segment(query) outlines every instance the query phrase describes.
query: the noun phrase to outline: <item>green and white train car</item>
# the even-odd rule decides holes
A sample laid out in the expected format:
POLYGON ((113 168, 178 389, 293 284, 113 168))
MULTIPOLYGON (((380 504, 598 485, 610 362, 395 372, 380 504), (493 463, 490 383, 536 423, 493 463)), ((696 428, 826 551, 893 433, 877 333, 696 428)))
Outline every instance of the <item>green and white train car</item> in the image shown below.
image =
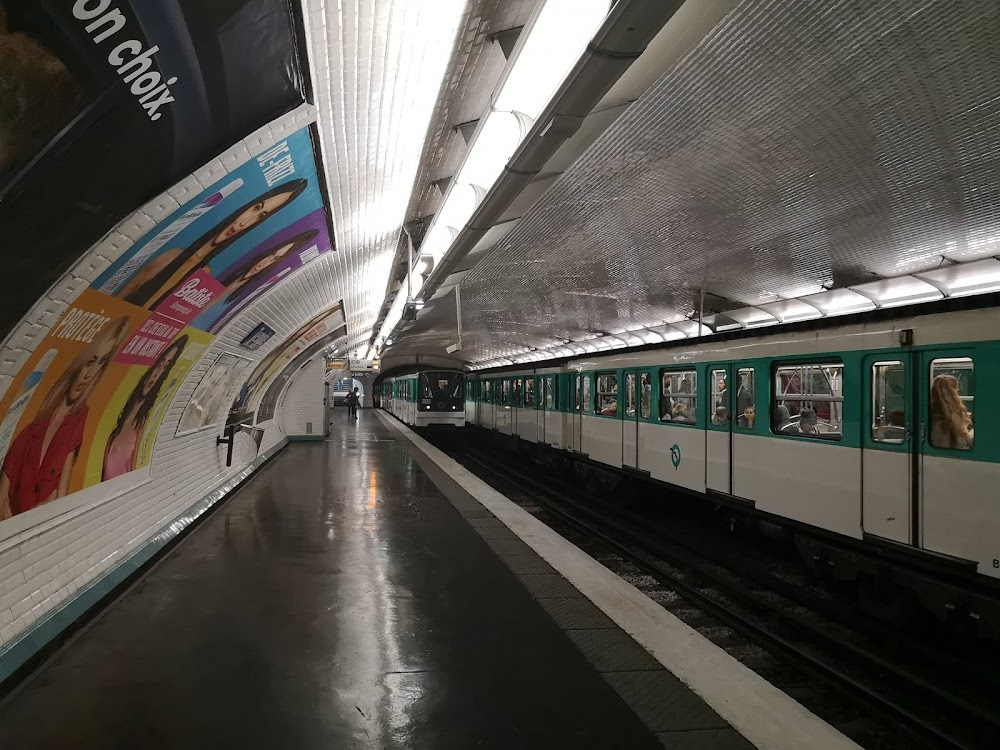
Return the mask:
POLYGON ((563 367, 484 375, 468 386, 477 424, 530 442, 543 443, 596 463, 631 472, 760 513, 765 517, 815 532, 802 542, 809 556, 849 577, 864 574, 868 561, 851 557, 851 550, 867 549, 899 563, 891 575, 906 580, 912 570, 932 571, 939 579, 986 585, 983 596, 952 593, 948 585, 918 587, 926 604, 935 597, 977 620, 990 608, 993 628, 1000 633, 1000 611, 995 611, 1000 563, 1000 309, 982 309, 844 325, 840 327, 671 346, 644 351, 600 354, 568 361, 563 367), (961 447, 937 440, 930 400, 931 385, 939 375, 953 375, 973 424, 961 447))
POLYGON ((383 394, 383 408, 408 425, 416 427, 441 426, 463 427, 466 423, 465 400, 465 373, 457 370, 427 370, 417 373, 383 379, 381 386, 383 394))

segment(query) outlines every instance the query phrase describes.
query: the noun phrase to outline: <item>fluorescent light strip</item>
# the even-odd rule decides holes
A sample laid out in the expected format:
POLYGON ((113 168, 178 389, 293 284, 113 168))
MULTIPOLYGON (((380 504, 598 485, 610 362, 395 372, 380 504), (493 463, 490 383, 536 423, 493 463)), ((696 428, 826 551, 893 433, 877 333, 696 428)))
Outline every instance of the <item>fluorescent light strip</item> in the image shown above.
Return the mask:
MULTIPOLYGON (((739 324, 730 328, 748 329, 920 303, 991 293, 1000 292, 1000 259, 986 258, 901 277, 896 277, 851 288, 842 288, 809 295, 801 299, 789 299, 722 313, 739 324)), ((699 337, 697 321, 684 320, 670 324, 650 325, 603 337, 597 334, 588 334, 567 342, 540 347, 528 356, 508 352, 508 356, 514 355, 516 364, 621 349, 642 344, 626 344, 623 339, 637 339, 649 343, 699 337)), ((499 366, 500 358, 477 363, 471 369, 486 369, 499 366)), ((717 333, 703 326, 703 336, 717 333)))
MULTIPOLYGON (((584 50, 606 17, 610 7, 610 0, 545 0, 537 14, 522 33, 504 77, 498 87, 491 108, 481 120, 462 164, 423 242, 420 252, 430 255, 436 264, 446 256, 461 228, 465 226, 480 203, 502 174, 504 167, 584 50)), ((403 306, 394 303, 379 330, 376 346, 390 334, 402 318, 403 306)), ((423 278, 418 276, 411 288, 423 287, 423 278)), ((396 299, 406 296, 401 289, 396 299)))

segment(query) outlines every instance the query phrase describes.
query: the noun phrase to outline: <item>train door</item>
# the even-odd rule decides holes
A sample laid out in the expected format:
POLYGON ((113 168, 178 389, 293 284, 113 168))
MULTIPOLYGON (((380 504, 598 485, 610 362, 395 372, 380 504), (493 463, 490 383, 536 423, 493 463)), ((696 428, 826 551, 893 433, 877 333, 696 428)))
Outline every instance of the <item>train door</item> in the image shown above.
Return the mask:
POLYGON ((727 494, 732 494, 732 450, 734 399, 738 389, 734 387, 736 374, 734 364, 712 365, 708 372, 709 390, 710 398, 705 401, 707 407, 705 461, 707 489, 727 494))
POLYGON ((895 352, 884 356, 874 355, 865 358, 864 368, 866 416, 863 423, 862 450, 862 527, 865 533, 906 544, 912 544, 916 541, 915 480, 918 471, 917 456, 920 439, 914 439, 914 375, 910 352, 895 352))
POLYGON ((537 442, 547 444, 546 434, 548 411, 550 407, 549 402, 551 398, 551 376, 540 376, 536 378, 536 390, 538 426, 537 442))
POLYGON ((638 458, 639 448, 638 387, 638 370, 626 370, 623 375, 623 386, 624 410, 622 422, 622 458, 621 462, 623 467, 637 468, 639 464, 638 458))
POLYGON ((500 381, 501 393, 501 406, 497 412, 498 431, 509 435, 513 434, 511 426, 512 422, 512 382, 510 378, 505 378, 500 381))
POLYGON ((956 347, 920 351, 917 401, 920 427, 919 470, 916 485, 919 490, 913 537, 924 549, 976 562, 980 573, 997 576, 1000 569, 999 558, 1000 520, 991 508, 1000 478, 993 441, 994 427, 987 418, 995 395, 987 388, 979 388, 990 368, 992 360, 976 361, 982 349, 956 347))
POLYGON ((580 373, 573 373, 572 378, 573 397, 571 416, 571 441, 570 446, 571 450, 582 453, 583 411, 585 402, 584 397, 584 388, 585 376, 580 373))

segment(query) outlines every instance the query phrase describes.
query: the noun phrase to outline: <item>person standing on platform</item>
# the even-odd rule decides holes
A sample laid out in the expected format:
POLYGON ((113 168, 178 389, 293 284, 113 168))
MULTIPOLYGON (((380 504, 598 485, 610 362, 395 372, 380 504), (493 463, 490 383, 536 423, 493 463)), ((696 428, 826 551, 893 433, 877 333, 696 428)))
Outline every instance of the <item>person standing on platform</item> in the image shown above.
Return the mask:
POLYGON ((357 419, 357 411, 359 398, 358 395, 358 389, 356 388, 350 391, 345 399, 349 410, 349 418, 357 419))

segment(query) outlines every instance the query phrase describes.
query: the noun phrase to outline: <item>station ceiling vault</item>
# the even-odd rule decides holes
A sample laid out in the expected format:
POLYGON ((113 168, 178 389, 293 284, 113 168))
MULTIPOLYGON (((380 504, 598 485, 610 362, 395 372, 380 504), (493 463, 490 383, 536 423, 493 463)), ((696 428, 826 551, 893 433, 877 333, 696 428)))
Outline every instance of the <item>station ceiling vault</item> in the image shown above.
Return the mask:
MULTIPOLYGON (((931 0, 759 2, 735 3, 689 51, 670 65, 491 247, 484 249, 461 280, 463 361, 502 363, 514 354, 607 334, 687 320, 696 314, 702 289, 724 310, 771 304, 787 299, 929 270, 1000 253, 998 159, 1000 91, 1000 6, 987 0, 958 3, 931 0)), ((414 325, 388 351, 394 357, 443 352, 456 338, 455 304, 450 293, 429 302, 414 325)), ((669 23, 662 35, 678 33, 669 23)))
POLYGON ((505 64, 504 55, 489 37, 492 33, 524 24, 533 4, 528 0, 439 0, 418 3, 383 0, 333 3, 326 0, 306 0, 306 29, 310 44, 309 57, 338 255, 323 281, 333 299, 344 299, 348 322, 347 349, 360 348, 362 356, 386 292, 387 283, 404 239, 403 225, 437 210, 441 193, 434 182, 451 174, 464 151, 464 141, 454 126, 478 117, 488 105, 490 93, 505 64))

